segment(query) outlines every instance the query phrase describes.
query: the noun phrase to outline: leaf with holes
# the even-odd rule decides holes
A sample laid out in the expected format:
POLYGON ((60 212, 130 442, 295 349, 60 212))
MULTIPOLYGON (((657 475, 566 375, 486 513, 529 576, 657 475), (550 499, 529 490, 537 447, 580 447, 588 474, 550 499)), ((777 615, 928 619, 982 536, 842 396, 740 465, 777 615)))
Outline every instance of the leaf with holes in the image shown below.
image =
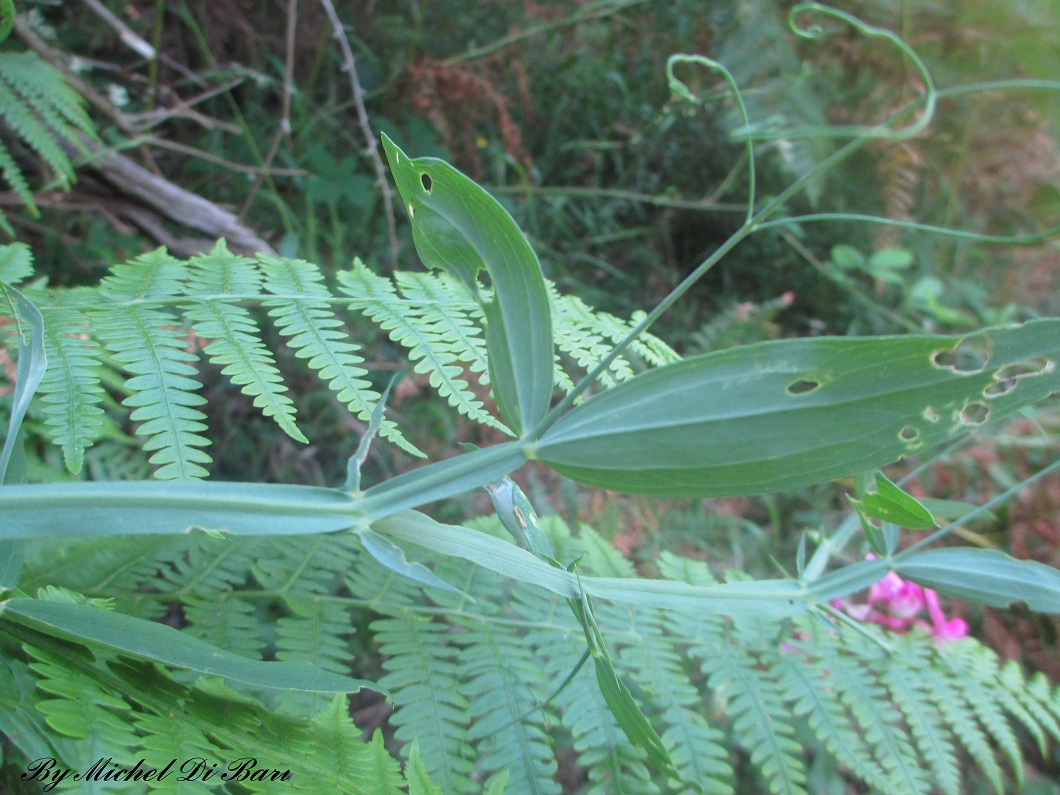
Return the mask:
POLYGON ((514 220, 492 196, 444 161, 432 158, 410 159, 384 134, 383 145, 411 223, 416 249, 427 266, 441 269, 459 279, 482 305, 486 318, 486 338, 491 382, 500 412, 509 425, 524 434, 543 418, 549 407, 554 381, 553 345, 550 306, 544 278, 537 257, 514 220), (494 293, 490 300, 483 300, 477 274, 486 270, 494 293))
POLYGON ((1009 327, 996 327, 962 337, 923 336, 781 340, 710 353, 651 370, 591 398, 556 422, 528 452, 555 470, 585 484, 618 491, 676 497, 752 494, 794 488, 872 469, 925 450, 1060 391, 1060 319, 1046 319, 1009 327))

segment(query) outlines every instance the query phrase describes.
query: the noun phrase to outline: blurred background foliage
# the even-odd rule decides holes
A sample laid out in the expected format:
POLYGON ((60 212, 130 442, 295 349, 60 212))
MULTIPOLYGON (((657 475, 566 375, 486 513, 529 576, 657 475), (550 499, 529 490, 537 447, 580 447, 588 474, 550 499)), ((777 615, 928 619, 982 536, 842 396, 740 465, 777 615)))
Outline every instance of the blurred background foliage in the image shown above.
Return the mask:
MULTIPOLYGON (((407 152, 446 158, 497 195, 525 230, 551 279, 596 307, 624 316, 653 305, 738 227, 747 191, 738 114, 724 83, 713 74, 684 65, 678 72, 702 101, 697 106, 670 98, 663 65, 672 52, 701 53, 727 64, 745 93, 752 124, 779 134, 758 146, 759 197, 774 195, 836 147, 829 139, 784 137, 782 130, 825 124, 868 124, 884 118, 922 90, 910 65, 892 49, 841 28, 820 43, 800 41, 787 28, 788 3, 777 0, 535 0, 319 2, 315 0, 109 0, 110 21, 90 2, 25 1, 4 53, 38 52, 86 99, 104 152, 119 153, 147 171, 225 209, 278 252, 310 259, 332 273, 359 256, 378 270, 419 267, 400 205, 392 227, 364 130, 388 132, 407 152), (340 19, 356 70, 347 67, 328 11, 340 19)), ((655 330, 683 355, 791 335, 954 332, 1060 312, 1060 241, 1008 248, 846 221, 763 233, 738 246, 655 330)), ((942 101, 936 123, 916 139, 870 145, 790 203, 789 212, 858 212, 994 234, 1024 234, 1060 224, 1060 93, 1024 90, 970 94, 942 101)), ((579 490, 543 472, 530 471, 523 482, 539 510, 589 518, 648 574, 659 549, 668 548, 758 575, 775 575, 774 560, 790 560, 801 532, 832 528, 844 510, 843 484, 766 498, 664 503, 579 490)), ((213 240, 132 194, 79 148, 70 151, 78 179, 69 191, 8 122, 0 133, 35 192, 32 208, 6 183, 0 202, 17 238, 32 245, 40 272, 58 284, 91 283, 111 264, 164 244, 181 255, 207 249, 213 240)), ((839 7, 900 34, 924 58, 940 87, 1007 78, 1054 79, 1060 72, 1060 12, 1054 0, 846 0, 839 7)), ((218 375, 208 405, 228 433, 214 440, 215 477, 334 485, 362 428, 317 383, 291 383, 311 446, 297 449, 218 375)), ((914 493, 978 503, 1055 460, 1060 413, 1055 400, 1015 423, 983 432, 974 445, 906 466, 914 493)), ((965 540, 1060 565, 1060 482, 1054 479, 965 530, 965 540)), ((964 607, 965 617, 995 648, 1060 680, 1060 623, 1048 618, 964 607)), ((394 413, 415 444, 435 458, 451 452, 458 441, 493 441, 430 396, 426 382, 407 377, 395 392, 394 413)), ((108 442, 93 449, 85 472, 92 478, 143 477, 147 467, 117 426, 108 442)), ((397 367, 398 355, 387 340, 351 317, 349 330, 369 347, 380 387, 397 367)), ((414 462, 379 445, 372 455, 376 478, 402 471, 414 462)), ((484 494, 437 510, 450 520, 489 507, 484 494)), ((35 477, 60 477, 56 452, 39 446, 35 477)), ((1060 760, 1035 759, 1043 775, 1060 776, 1060 760)))

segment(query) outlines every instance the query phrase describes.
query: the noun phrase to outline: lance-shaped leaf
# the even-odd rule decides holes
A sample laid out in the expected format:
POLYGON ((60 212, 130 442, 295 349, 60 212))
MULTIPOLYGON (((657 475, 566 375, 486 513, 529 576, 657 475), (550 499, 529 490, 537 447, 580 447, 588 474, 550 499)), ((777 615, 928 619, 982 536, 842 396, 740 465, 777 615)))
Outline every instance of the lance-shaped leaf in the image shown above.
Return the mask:
POLYGON ((538 423, 548 410, 554 382, 554 363, 550 308, 546 286, 538 259, 514 220, 492 196, 444 161, 432 158, 409 159, 385 134, 382 139, 392 172, 410 220, 417 252, 427 266, 441 269, 458 278, 484 307, 490 378, 500 412, 508 424, 524 433, 538 423), (482 299, 477 274, 486 270, 494 293, 489 302, 482 299))
POLYGON ((768 342, 704 355, 654 369, 595 396, 560 419, 528 453, 554 469, 582 483, 618 491, 678 497, 754 494, 794 488, 875 468, 929 448, 1012 413, 1060 389, 1060 319, 1046 319, 1011 327, 996 327, 963 337, 927 336, 799 339, 768 342))
POLYGON ((1019 560, 999 551, 973 548, 948 548, 930 550, 901 559, 896 568, 898 575, 945 594, 1005 609, 1014 603, 1025 602, 1032 611, 1047 613, 1060 613, 1060 571, 1037 561, 1019 560))
POLYGON ((99 646, 130 656, 200 673, 207 676, 218 676, 257 687, 314 692, 353 693, 364 687, 379 691, 378 685, 324 670, 304 661, 284 662, 267 662, 245 658, 207 643, 163 624, 80 604, 70 604, 23 598, 0 602, 0 622, 10 622, 49 635, 91 646, 99 646))

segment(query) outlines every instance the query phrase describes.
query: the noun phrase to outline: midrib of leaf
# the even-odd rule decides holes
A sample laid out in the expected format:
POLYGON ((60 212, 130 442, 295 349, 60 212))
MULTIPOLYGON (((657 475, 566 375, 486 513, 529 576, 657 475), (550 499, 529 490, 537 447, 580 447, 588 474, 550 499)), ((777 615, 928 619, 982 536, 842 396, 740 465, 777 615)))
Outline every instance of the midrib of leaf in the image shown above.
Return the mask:
MULTIPOLYGON (((162 359, 158 356, 154 345, 148 343, 147 348, 156 379, 162 396, 161 401, 170 430, 174 438, 174 452, 180 464, 179 469, 183 477, 188 477, 187 472, 191 463, 185 456, 185 445, 181 443, 182 434, 172 411, 172 403, 170 399, 170 391, 165 385, 165 372, 162 359)), ((140 314, 135 312, 130 312, 142 339, 151 340, 149 329, 144 323, 140 314)))
POLYGON ((775 724, 768 710, 758 696, 760 689, 757 683, 742 664, 728 664, 726 669, 732 679, 738 680, 744 696, 742 702, 750 704, 754 722, 763 727, 770 755, 777 763, 777 775, 781 777, 785 792, 795 793, 804 792, 800 784, 791 777, 789 767, 783 760, 791 758, 779 742, 780 733, 774 728, 775 724))
POLYGON ((242 388, 246 394, 246 388, 252 385, 257 386, 258 394, 253 396, 255 404, 260 399, 264 403, 262 410, 268 409, 274 419, 287 434, 296 440, 309 443, 293 422, 294 409, 290 403, 286 405, 279 399, 284 393, 282 383, 270 383, 260 376, 264 369, 274 369, 273 363, 266 359, 254 360, 247 353, 246 341, 239 336, 248 333, 233 328, 224 309, 226 303, 210 301, 202 305, 210 313, 214 322, 218 323, 224 332, 223 340, 227 343, 227 348, 238 356, 240 366, 236 372, 248 374, 253 378, 242 388))

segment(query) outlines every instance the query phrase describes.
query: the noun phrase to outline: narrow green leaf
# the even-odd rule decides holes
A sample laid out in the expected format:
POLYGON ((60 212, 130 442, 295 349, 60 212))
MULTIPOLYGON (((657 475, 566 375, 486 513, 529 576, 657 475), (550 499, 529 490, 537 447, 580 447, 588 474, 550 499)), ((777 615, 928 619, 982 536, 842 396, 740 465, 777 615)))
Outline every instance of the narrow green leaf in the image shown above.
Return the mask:
POLYGON ((21 576, 24 552, 24 542, 16 540, 0 540, 0 592, 13 589, 17 586, 21 576))
POLYGON ((619 491, 673 497, 714 496, 759 493, 794 488, 879 467, 934 446, 1014 412, 1060 389, 1060 319, 1043 319, 1012 327, 994 327, 966 337, 913 336, 870 338, 823 338, 774 341, 707 354, 651 370, 589 399, 546 430, 532 454, 562 474, 589 485, 619 491))
POLYGON ((403 550, 388 539, 369 529, 363 529, 357 533, 366 551, 378 562, 390 571, 424 585, 434 587, 464 596, 463 592, 442 579, 431 570, 421 563, 408 560, 403 550))
POLYGON ((936 526, 935 520, 930 511, 915 498, 908 494, 881 474, 877 473, 875 479, 876 492, 867 494, 859 501, 862 509, 868 517, 891 523, 912 530, 925 530, 936 526))
MULTIPOLYGON (((498 538, 469 528, 444 525, 416 511, 405 511, 373 523, 373 529, 383 534, 419 545, 441 554, 467 560, 504 576, 542 588, 569 599, 578 597, 582 590, 591 597, 619 603, 658 608, 691 614, 756 615, 776 617, 795 615, 804 612, 809 604, 820 599, 816 592, 793 580, 771 580, 736 582, 707 586, 695 586, 672 580, 583 576, 579 578, 538 558, 530 552, 498 538)), ((836 596, 852 592, 866 585, 835 593, 836 596)), ((881 573, 869 585, 887 573, 885 563, 881 573)))
POLYGON ((897 561, 896 570, 898 575, 945 594, 996 607, 1005 608, 1023 601, 1033 611, 1047 613, 1060 613, 1060 570, 1035 561, 1019 560, 996 550, 968 548, 944 548, 914 554, 897 561))
POLYGON ((0 603, 0 620, 7 621, 62 639, 92 646, 101 646, 121 654, 264 688, 313 692, 350 693, 359 691, 363 687, 379 691, 378 685, 325 671, 305 662, 266 662, 248 659, 217 648, 166 625, 85 605, 42 601, 34 599, 17 598, 0 603))
POLYGON ((14 316, 19 343, 16 379, 6 438, 0 458, 0 482, 5 481, 7 469, 17 441, 22 422, 35 392, 44 376, 47 366, 43 335, 44 323, 40 310, 14 287, 0 283, 0 289, 7 298, 14 316))
POLYGON ((515 221, 493 197, 446 162, 432 158, 410 159, 384 134, 382 140, 396 184, 409 216, 418 253, 427 266, 442 269, 459 279, 482 305, 486 318, 486 338, 491 382, 500 412, 510 425, 524 433, 544 417, 550 403, 554 381, 553 337, 548 293, 538 259, 515 221), (494 295, 489 301, 483 301, 477 275, 483 270, 488 272, 494 295))
POLYGON ((582 589, 578 598, 568 600, 572 610, 582 626, 590 654, 593 658, 598 685, 610 712, 631 743, 645 751, 650 765, 675 777, 680 778, 665 745, 634 699, 632 695, 617 673, 604 639, 597 623, 587 594, 582 589))

